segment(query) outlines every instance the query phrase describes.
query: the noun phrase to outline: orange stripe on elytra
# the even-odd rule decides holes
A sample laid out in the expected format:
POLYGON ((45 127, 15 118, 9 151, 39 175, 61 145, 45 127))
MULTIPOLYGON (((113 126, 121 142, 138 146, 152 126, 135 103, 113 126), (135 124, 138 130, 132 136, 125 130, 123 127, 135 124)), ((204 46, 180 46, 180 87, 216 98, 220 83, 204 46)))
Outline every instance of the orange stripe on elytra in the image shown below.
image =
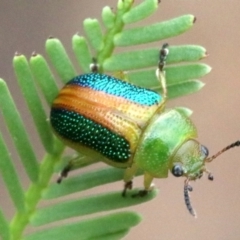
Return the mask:
POLYGON ((53 107, 59 107, 63 108, 67 110, 74 111, 106 127, 116 133, 120 135, 125 137, 131 144, 131 150, 134 150, 138 141, 142 129, 145 125, 149 119, 157 109, 157 105, 149 107, 130 102, 122 97, 112 96, 103 92, 94 90, 90 88, 73 85, 66 85, 61 91, 58 97, 54 100, 53 107))
POLYGON ((128 117, 137 122, 141 119, 141 123, 138 124, 140 125, 144 125, 149 119, 151 117, 158 107, 158 105, 146 106, 131 102, 121 97, 111 95, 100 91, 96 91, 90 88, 84 87, 82 87, 78 85, 66 85, 62 90, 59 96, 60 100, 62 96, 66 95, 70 97, 71 96, 76 99, 80 99, 87 102, 87 101, 91 103, 90 104, 99 106, 101 105, 110 109, 115 109, 115 110, 127 115, 128 117))

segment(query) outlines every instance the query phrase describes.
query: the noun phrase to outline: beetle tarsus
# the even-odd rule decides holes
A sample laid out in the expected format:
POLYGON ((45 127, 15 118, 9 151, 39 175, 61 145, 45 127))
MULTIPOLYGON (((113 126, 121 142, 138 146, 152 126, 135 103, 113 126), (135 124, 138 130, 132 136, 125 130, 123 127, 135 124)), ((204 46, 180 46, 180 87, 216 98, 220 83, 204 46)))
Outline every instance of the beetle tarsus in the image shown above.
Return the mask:
POLYGON ((98 59, 94 58, 91 60, 93 61, 90 65, 90 69, 92 73, 98 73, 99 71, 99 66, 97 62, 97 60, 98 59))
POLYGON ((131 181, 127 181, 129 182, 125 182, 124 189, 122 193, 122 196, 125 197, 126 195, 126 193, 128 189, 131 190, 133 185, 133 182, 131 181))
POLYGON ((169 46, 168 43, 165 43, 160 50, 159 55, 159 60, 158 67, 161 72, 162 72, 165 65, 167 56, 169 52, 168 47, 169 46))
POLYGON ((208 175, 208 180, 213 181, 214 180, 214 176, 210 173, 208 175))
POLYGON ((56 182, 59 184, 61 183, 63 178, 62 177, 61 175, 60 175, 57 180, 56 182))
POLYGON ((142 197, 146 196, 149 192, 148 190, 141 190, 137 193, 132 195, 133 198, 138 197, 142 197))
POLYGON ((57 180, 57 182, 59 185, 62 181, 64 177, 65 179, 67 177, 70 170, 71 170, 70 166, 66 166, 61 172, 57 180))

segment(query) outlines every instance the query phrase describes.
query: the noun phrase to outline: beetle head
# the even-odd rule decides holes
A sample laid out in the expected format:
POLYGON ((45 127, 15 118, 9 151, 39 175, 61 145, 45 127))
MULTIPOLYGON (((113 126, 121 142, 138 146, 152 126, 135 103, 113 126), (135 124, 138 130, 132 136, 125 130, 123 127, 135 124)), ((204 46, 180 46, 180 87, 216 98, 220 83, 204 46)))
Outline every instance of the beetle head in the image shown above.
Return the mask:
POLYGON ((189 191, 192 191, 192 187, 189 185, 189 181, 194 180, 201 177, 204 172, 208 173, 208 179, 213 180, 212 174, 206 169, 205 164, 206 162, 210 162, 216 158, 224 152, 232 148, 240 145, 240 141, 237 141, 229 145, 218 152, 214 155, 208 158, 208 149, 195 140, 191 139, 186 142, 178 149, 173 158, 172 172, 174 176, 178 177, 182 176, 186 176, 184 187, 184 197, 185 203, 190 214, 196 217, 196 213, 192 207, 190 201, 189 191))
POLYGON ((205 165, 205 161, 208 156, 208 149, 195 140, 191 139, 182 144, 180 148, 178 149, 173 158, 172 172, 174 176, 178 177, 182 176, 186 176, 189 180, 194 180, 201 177, 206 170, 205 165))

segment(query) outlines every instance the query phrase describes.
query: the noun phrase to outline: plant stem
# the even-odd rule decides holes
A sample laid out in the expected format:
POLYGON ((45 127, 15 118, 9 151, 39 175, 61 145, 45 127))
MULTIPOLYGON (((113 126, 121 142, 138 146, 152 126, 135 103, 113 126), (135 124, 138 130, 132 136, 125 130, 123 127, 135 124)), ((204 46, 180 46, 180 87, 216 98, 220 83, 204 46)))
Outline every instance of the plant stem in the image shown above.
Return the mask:
POLYGON ((17 212, 13 218, 10 225, 11 235, 11 240, 20 240, 23 232, 26 226, 30 221, 31 216, 34 214, 38 203, 41 199, 42 192, 48 185, 51 179, 54 169, 55 164, 59 161, 63 152, 64 148, 63 144, 57 140, 55 142, 56 150, 54 155, 52 154, 46 154, 42 161, 40 166, 39 177, 38 181, 36 183, 32 183, 29 188, 26 192, 25 198, 26 206, 26 210, 23 212, 17 212))
POLYGON ((97 60, 100 66, 100 73, 102 70, 102 64, 105 59, 111 56, 115 46, 114 45, 114 37, 117 33, 121 32, 124 26, 124 24, 122 20, 123 19, 123 15, 128 12, 131 7, 133 3, 133 2, 129 1, 123 8, 119 9, 118 9, 115 22, 114 27, 108 31, 105 35, 104 44, 104 48, 98 53, 97 60))

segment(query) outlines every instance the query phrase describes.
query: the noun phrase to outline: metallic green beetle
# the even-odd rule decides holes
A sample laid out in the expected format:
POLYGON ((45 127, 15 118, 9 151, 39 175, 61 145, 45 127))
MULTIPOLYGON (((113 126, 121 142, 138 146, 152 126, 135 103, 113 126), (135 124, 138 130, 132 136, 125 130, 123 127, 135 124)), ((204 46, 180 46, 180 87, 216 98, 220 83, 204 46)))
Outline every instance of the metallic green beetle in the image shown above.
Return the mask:
MULTIPOLYGON (((97 65, 95 64, 93 68, 93 73, 81 75, 74 78, 65 85, 54 101, 51 110, 50 118, 51 124, 55 133, 65 144, 82 153, 99 159, 104 162, 115 167, 126 168, 124 178, 125 186, 123 192, 124 197, 127 190, 132 188, 132 180, 138 168, 144 170, 144 189, 137 194, 144 197, 151 189, 151 184, 154 178, 167 178, 169 169, 175 177, 183 176, 186 178, 184 188, 184 195, 187 208, 192 215, 196 215, 190 203, 189 193, 192 189, 188 183, 193 180, 200 178, 204 172, 209 173, 209 179, 212 180, 213 178, 206 168, 205 163, 211 161, 220 154, 230 148, 240 145, 240 141, 235 142, 212 157, 208 159, 208 150, 196 140, 197 136, 197 131, 194 125, 189 118, 179 111, 175 109, 165 109, 167 92, 164 69, 163 70, 168 52, 168 45, 165 43, 160 51, 158 67, 156 74, 163 90, 161 95, 151 90, 139 87, 107 75, 96 73, 97 65)), ((71 162, 62 172, 58 182, 61 182, 62 178, 67 176, 68 171, 72 169, 71 162)))

